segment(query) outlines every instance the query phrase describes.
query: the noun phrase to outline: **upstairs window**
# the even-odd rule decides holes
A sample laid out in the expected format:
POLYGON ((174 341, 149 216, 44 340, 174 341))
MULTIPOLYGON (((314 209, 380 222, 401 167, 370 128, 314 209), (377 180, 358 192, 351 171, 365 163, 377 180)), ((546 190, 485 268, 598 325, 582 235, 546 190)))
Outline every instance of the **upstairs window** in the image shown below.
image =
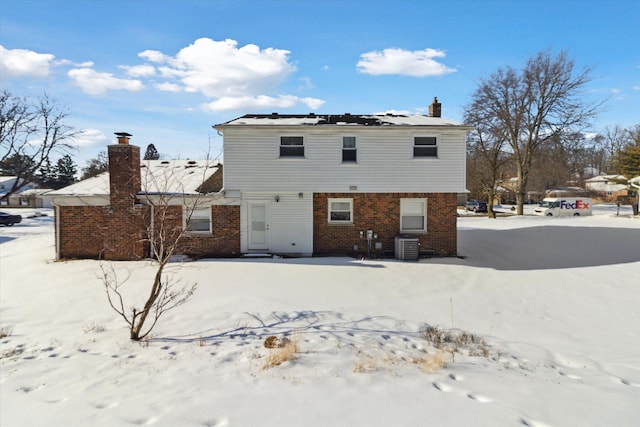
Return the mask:
POLYGON ((347 198, 349 199, 328 199, 329 213, 329 223, 340 224, 349 224, 353 222, 353 199, 347 198))
POLYGON ((302 136, 280 136, 280 157, 300 157, 304 158, 304 141, 302 136))
POLYGON ((186 231, 194 233, 211 233, 211 206, 190 208, 185 206, 183 214, 185 224, 184 225, 186 231))
POLYGON ((421 157, 426 157, 437 158, 438 154, 437 138, 432 136, 430 137, 423 137, 414 137, 414 145, 413 150, 414 158, 421 157))
POLYGON ((412 233, 422 233, 426 232, 426 199, 401 199, 400 210, 401 220, 400 218, 401 226, 401 232, 412 233))
POLYGON ((356 137, 354 136, 343 136, 342 141, 342 163, 356 162, 357 158, 356 137))

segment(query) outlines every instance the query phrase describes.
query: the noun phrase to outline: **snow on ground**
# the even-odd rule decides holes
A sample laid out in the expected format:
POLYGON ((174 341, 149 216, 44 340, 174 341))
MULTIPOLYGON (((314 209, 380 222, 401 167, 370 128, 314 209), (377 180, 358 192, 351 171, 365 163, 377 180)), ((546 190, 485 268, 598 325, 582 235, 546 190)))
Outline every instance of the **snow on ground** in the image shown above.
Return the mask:
MULTIPOLYGON (((422 425, 526 426, 640 426, 640 222, 624 206, 616 217, 616 206, 596 205, 593 216, 576 218, 504 217, 493 220, 474 214, 458 218, 460 258, 434 258, 413 262, 335 258, 274 259, 214 259, 171 264, 171 273, 185 283, 198 282, 198 288, 192 300, 161 318, 150 341, 130 342, 124 322, 108 305, 96 261, 83 260, 54 262, 53 216, 26 219, 19 226, 0 228, 0 325, 7 336, 0 339, 0 426, 138 426, 411 426, 422 425), (269 359, 279 351, 262 345, 268 336, 287 337, 299 347, 291 360, 269 368, 269 359), (427 329, 454 337, 466 330, 474 339, 438 348, 424 336, 427 329)), ((144 297, 154 270, 148 262, 113 262, 120 275, 130 274, 128 298, 144 297)))

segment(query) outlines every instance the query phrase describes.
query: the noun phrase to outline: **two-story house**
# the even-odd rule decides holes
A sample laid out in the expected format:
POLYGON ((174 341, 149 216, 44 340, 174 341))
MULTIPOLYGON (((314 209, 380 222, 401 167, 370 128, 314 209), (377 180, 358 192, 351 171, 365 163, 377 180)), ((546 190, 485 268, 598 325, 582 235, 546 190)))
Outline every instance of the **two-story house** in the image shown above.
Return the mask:
POLYGON ((436 98, 430 107, 429 115, 328 115, 324 114, 284 115, 274 113, 269 115, 249 114, 214 127, 224 136, 224 196, 240 199, 240 247, 242 253, 262 251, 298 255, 364 254, 373 252, 378 255, 393 254, 395 236, 410 235, 419 239, 422 251, 440 255, 456 255, 456 216, 457 194, 465 191, 465 148, 466 134, 471 128, 441 117, 441 105, 436 98))
POLYGON ((53 195, 56 217, 56 246, 58 258, 89 258, 138 259, 149 255, 148 245, 160 228, 187 231, 180 244, 181 253, 198 257, 236 256, 251 253, 267 253, 301 256, 322 255, 393 256, 397 236, 410 236, 419 243, 421 252, 439 255, 457 255, 456 212, 457 194, 465 191, 465 135, 471 128, 441 117, 441 104, 435 99, 428 115, 318 115, 249 114, 213 127, 223 135, 224 164, 189 161, 140 162, 140 148, 129 144, 129 134, 118 133, 118 144, 108 146, 110 172, 56 191, 53 195))

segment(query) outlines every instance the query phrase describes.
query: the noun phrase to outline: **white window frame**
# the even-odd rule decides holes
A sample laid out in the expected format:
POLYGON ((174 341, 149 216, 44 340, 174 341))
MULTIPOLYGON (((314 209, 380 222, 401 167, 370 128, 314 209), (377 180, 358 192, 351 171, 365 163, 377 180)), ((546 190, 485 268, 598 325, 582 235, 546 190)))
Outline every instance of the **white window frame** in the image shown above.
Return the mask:
MULTIPOLYGON (((353 224, 353 198, 329 198, 327 203, 328 211, 328 224, 353 224), (334 212, 332 208, 333 203, 349 203, 349 220, 336 220, 332 219, 332 212, 334 212)), ((346 210, 342 209, 340 210, 335 210, 335 212, 347 212, 346 210)))
POLYGON ((353 164, 353 163, 357 163, 357 158, 358 138, 354 135, 343 135, 342 138, 342 149, 341 153, 342 163, 353 164), (355 159, 351 160, 345 160, 344 157, 345 151, 350 152, 354 152, 355 154, 355 159), (354 143, 354 147, 345 148, 345 138, 353 138, 354 143))
POLYGON ((190 234, 212 234, 211 207, 212 206, 208 205, 206 206, 198 206, 194 207, 190 206, 183 206, 183 226, 185 231, 190 234), (192 221, 196 221, 202 224, 206 219, 208 226, 207 230, 193 230, 189 228, 192 221), (189 213, 191 214, 189 219, 189 213))
POLYGON ((306 139, 304 135, 296 134, 289 135, 282 135, 278 136, 278 157, 281 159, 304 159, 306 156, 306 139), (282 155, 282 148, 290 148, 293 147, 302 147, 302 155, 282 155), (283 145, 282 142, 283 138, 302 138, 302 145, 283 145))
POLYGON ((411 233, 418 234, 427 232, 427 198, 402 198, 400 201, 400 231, 404 233, 411 233), (418 206, 422 209, 421 215, 423 218, 423 223, 421 228, 404 228, 404 217, 407 216, 417 217, 418 206))
POLYGON ((437 159, 439 151, 439 138, 435 135, 413 135, 413 158, 420 159, 437 159), (417 145, 416 143, 418 138, 432 138, 435 140, 435 144, 431 145, 417 145), (427 149, 435 149, 435 155, 417 155, 415 150, 420 148, 427 149))

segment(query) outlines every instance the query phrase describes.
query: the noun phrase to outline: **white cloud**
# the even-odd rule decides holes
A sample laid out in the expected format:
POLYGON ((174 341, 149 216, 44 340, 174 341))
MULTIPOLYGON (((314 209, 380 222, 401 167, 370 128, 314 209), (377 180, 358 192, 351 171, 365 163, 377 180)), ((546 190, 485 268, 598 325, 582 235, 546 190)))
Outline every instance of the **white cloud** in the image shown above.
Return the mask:
POLYGON ((166 56, 161 52, 153 50, 146 50, 138 54, 138 57, 145 59, 152 62, 160 63, 164 63, 169 57, 166 56))
POLYGON ((635 91, 640 91, 640 85, 635 85, 631 88, 635 91))
POLYGON ((68 76, 74 80, 75 84, 79 86, 84 92, 93 95, 102 95, 108 90, 124 90, 134 92, 142 90, 144 86, 140 80, 123 79, 114 77, 111 73, 101 73, 89 68, 79 68, 68 71, 68 76))
POLYGON ((189 46, 184 48, 173 58, 156 51, 145 51, 139 55, 155 62, 167 63, 160 70, 162 77, 178 79, 187 92, 198 92, 212 98, 239 97, 256 96, 273 90, 287 78, 296 68, 288 62, 289 51, 271 48, 261 49, 252 43, 239 48, 235 40, 216 41, 208 38, 200 38, 189 46))
POLYGON ((407 75, 415 77, 420 77, 437 76, 455 72, 456 70, 448 67, 433 58, 442 58, 447 55, 443 51, 430 48, 418 51, 412 51, 396 48, 390 48, 382 51, 374 51, 365 53, 361 55, 361 59, 357 64, 358 71, 362 73, 374 75, 388 75, 392 74, 401 75, 407 75))
POLYGON ((53 65, 58 66, 70 65, 76 67, 80 67, 85 68, 94 66, 94 62, 92 61, 87 61, 80 63, 74 63, 70 60, 66 59, 60 59, 62 60, 57 60, 53 62, 53 65))
POLYGON ((20 49, 7 49, 0 45, 0 74, 5 77, 12 78, 29 77, 42 78, 46 78, 49 74, 51 62, 54 60, 55 56, 51 54, 43 54, 28 50, 20 49))
POLYGON ((155 87, 159 90, 169 92, 178 92, 182 91, 182 87, 180 85, 173 83, 167 82, 163 82, 165 83, 160 83, 155 85, 155 87))
POLYGON ((154 66, 147 64, 142 65, 132 66, 120 66, 120 68, 125 70, 129 76, 134 77, 151 77, 156 74, 156 70, 154 66))
POLYGON ((97 129, 93 128, 88 128, 82 130, 79 136, 77 136, 71 144, 76 147, 80 147, 81 148, 99 145, 109 142, 109 138, 101 131, 97 129))
POLYGON ((305 77, 307 76, 299 78, 299 79, 301 83, 299 90, 310 89, 316 88, 310 77, 305 77))
POLYGON ((222 97, 212 102, 203 105, 203 109, 210 111, 241 110, 247 110, 271 108, 290 108, 299 104, 303 104, 312 109, 316 109, 325 104, 323 100, 312 98, 301 98, 290 95, 283 95, 274 97, 263 95, 253 97, 249 96, 241 97, 222 97))

